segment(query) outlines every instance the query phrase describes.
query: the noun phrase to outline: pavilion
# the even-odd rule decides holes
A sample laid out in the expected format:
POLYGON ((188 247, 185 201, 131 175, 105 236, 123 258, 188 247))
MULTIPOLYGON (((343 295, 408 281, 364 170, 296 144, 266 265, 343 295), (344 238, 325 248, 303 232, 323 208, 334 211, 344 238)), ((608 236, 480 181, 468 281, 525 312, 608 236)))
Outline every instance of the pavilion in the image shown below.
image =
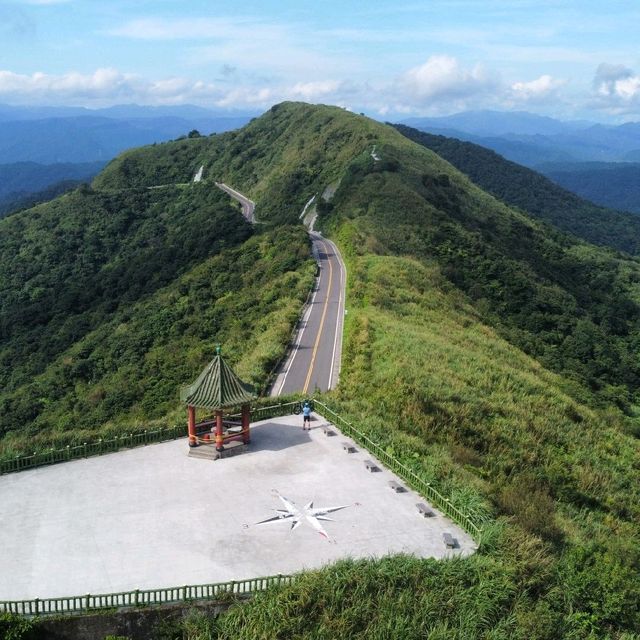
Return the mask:
POLYGON ((181 399, 186 403, 188 412, 188 426, 189 448, 215 443, 215 450, 220 453, 225 450, 225 445, 237 448, 237 444, 248 445, 250 441, 250 404, 256 397, 250 386, 243 382, 239 378, 221 356, 220 347, 217 347, 215 357, 205 368, 194 383, 182 390, 181 399), (200 422, 196 421, 196 409, 206 410, 207 414, 200 422), (239 421, 237 420, 238 414, 228 415, 232 411, 236 411, 240 408, 239 421), (213 432, 215 438, 210 438, 213 432))

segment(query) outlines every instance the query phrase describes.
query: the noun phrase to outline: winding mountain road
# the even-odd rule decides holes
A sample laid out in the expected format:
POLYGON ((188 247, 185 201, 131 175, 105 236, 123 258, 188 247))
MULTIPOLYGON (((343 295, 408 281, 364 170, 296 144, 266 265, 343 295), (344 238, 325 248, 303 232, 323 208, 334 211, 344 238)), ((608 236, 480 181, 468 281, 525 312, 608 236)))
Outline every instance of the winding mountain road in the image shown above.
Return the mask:
POLYGON ((255 203, 244 195, 234 189, 223 183, 215 182, 215 185, 220 189, 224 191, 234 199, 240 203, 242 207, 242 213, 246 220, 253 224, 257 221, 254 214, 255 207, 255 203))
POLYGON ((319 265, 319 275, 310 301, 306 308, 287 357, 279 370, 271 391, 272 397, 297 392, 310 394, 317 391, 326 391, 335 388, 339 377, 341 357, 345 296, 346 270, 339 252, 335 244, 318 233, 311 231, 310 235, 313 251, 319 265))
MULTIPOLYGON (((346 270, 338 249, 333 242, 325 238, 318 232, 310 230, 309 234, 312 244, 312 250, 319 267, 317 279, 310 300, 305 309, 286 358, 276 373, 276 378, 271 388, 270 395, 275 397, 286 394, 298 392, 309 394, 331 390, 337 385, 340 370, 345 302, 346 270)), ((216 186, 241 203, 244 217, 251 223, 255 223, 255 203, 241 193, 225 184, 216 182, 216 186)), ((311 199, 303 211, 303 216, 312 201, 311 199)))

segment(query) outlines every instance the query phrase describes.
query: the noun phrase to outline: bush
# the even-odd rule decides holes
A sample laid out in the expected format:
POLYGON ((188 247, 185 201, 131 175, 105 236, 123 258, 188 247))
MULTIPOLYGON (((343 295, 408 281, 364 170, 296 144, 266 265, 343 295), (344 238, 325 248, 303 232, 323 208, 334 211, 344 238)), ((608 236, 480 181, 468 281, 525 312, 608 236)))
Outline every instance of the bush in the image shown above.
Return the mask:
POLYGON ((29 619, 8 613, 0 613, 0 639, 5 640, 35 640, 36 634, 34 625, 29 619))

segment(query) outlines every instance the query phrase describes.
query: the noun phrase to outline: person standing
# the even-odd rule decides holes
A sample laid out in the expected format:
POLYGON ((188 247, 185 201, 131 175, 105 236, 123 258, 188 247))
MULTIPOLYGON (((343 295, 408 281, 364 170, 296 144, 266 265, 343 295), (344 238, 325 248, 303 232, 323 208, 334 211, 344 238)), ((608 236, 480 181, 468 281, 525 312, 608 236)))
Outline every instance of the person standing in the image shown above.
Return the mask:
POLYGON ((308 401, 304 401, 302 409, 303 419, 303 430, 310 430, 310 423, 311 407, 308 401))

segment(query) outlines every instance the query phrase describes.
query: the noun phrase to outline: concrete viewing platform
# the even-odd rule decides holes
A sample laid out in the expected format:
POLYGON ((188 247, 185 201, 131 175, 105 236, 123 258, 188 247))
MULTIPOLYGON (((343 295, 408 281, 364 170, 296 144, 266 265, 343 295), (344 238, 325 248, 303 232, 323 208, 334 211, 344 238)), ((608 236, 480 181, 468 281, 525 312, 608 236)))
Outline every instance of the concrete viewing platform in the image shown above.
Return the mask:
POLYGON ((430 505, 435 517, 424 517, 415 505, 427 502, 374 459, 351 441, 332 426, 336 436, 324 435, 325 420, 314 413, 311 431, 303 431, 301 416, 275 418, 252 424, 249 451, 236 457, 214 461, 188 457, 187 438, 0 477, 0 601, 103 593, 227 581, 317 568, 343 558, 378 557, 396 552, 436 558, 471 554, 477 546, 469 535, 430 505), (455 540, 453 549, 445 545, 446 532, 455 540), (378 472, 369 471, 367 460, 380 468, 378 472))

